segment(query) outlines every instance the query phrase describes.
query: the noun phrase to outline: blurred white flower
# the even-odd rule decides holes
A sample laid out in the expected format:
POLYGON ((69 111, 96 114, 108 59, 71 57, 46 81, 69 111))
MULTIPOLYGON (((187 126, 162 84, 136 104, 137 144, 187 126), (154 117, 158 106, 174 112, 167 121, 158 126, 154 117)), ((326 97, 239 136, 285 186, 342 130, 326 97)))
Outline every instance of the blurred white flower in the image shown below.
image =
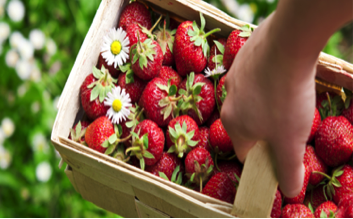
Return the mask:
POLYGON ((9 137, 14 133, 15 129, 15 125, 14 122, 9 118, 7 117, 3 119, 1 125, 2 130, 5 135, 5 137, 9 137))
POLYGON ((38 69, 37 65, 34 65, 31 72, 30 77, 31 80, 35 82, 39 82, 41 79, 41 72, 39 68, 38 69))
POLYGON ((43 48, 45 43, 45 36, 43 32, 41 30, 37 29, 34 29, 30 32, 29 39, 35 49, 39 50, 43 48))
POLYGON ((11 20, 18 22, 22 20, 25 14, 25 9, 24 5, 21 1, 17 0, 14 0, 10 1, 7 7, 7 12, 11 20))
POLYGON ((2 18, 4 14, 4 10, 5 12, 4 8, 6 1, 7 0, 0 0, 0 18, 2 18))
POLYGON ((9 50, 6 54, 5 60, 7 65, 10 67, 14 68, 16 65, 19 59, 19 55, 15 49, 10 49, 12 50, 9 50))
POLYGON ((0 22, 0 42, 5 40, 9 37, 10 33, 11 29, 10 31, 10 26, 5 22, 0 22))
POLYGON ((45 161, 43 162, 41 162, 36 168, 36 175, 37 179, 41 182, 47 182, 50 178, 52 174, 52 169, 49 163, 45 161))
POLYGON ((6 4, 6 0, 0 0, 0 6, 4 6, 6 4))
POLYGON ((19 42, 18 48, 17 48, 22 58, 27 60, 33 58, 34 52, 34 48, 30 41, 26 39, 24 39, 19 42))
POLYGON ((227 9, 230 12, 234 15, 238 14, 237 13, 237 10, 239 6, 240 5, 236 2, 238 1, 232 0, 221 0, 223 4, 227 9))
POLYGON ((56 44, 54 40, 50 38, 47 38, 46 43, 45 47, 46 46, 47 53, 51 56, 55 54, 57 50, 57 48, 56 44))
POLYGON ((2 145, 6 137, 2 129, 0 129, 0 145, 2 145))
POLYGON ((274 2, 276 0, 266 0, 268 4, 269 2, 270 4, 274 2))
POLYGON ((25 84, 20 85, 17 90, 17 94, 19 97, 23 97, 26 92, 27 92, 28 88, 27 89, 27 84, 23 83, 25 84))
POLYGON ((35 113, 39 112, 40 108, 40 105, 38 101, 34 102, 33 102, 31 106, 31 109, 33 113, 35 113))
POLYGON ((32 65, 26 60, 19 60, 16 65, 16 71, 18 76, 23 80, 25 80, 29 78, 30 77, 32 65))
POLYGON ((57 62, 54 62, 51 66, 49 70, 49 74, 54 75, 61 69, 61 62, 59 61, 55 61, 57 62))
POLYGON ((20 43, 24 38, 22 34, 20 32, 16 31, 14 31, 10 36, 10 43, 11 47, 15 48, 19 48, 18 47, 20 43))
POLYGON ((254 17, 254 13, 251 7, 248 4, 244 4, 240 6, 237 10, 236 15, 240 20, 250 23, 253 21, 254 17))
POLYGON ((12 159, 11 155, 8 150, 6 150, 1 144, 0 147, 0 168, 2 169, 6 169, 8 168, 10 164, 12 159))
POLYGON ((44 133, 38 133, 34 135, 32 141, 32 148, 34 152, 39 152, 48 153, 49 151, 49 146, 47 140, 43 134, 44 133))

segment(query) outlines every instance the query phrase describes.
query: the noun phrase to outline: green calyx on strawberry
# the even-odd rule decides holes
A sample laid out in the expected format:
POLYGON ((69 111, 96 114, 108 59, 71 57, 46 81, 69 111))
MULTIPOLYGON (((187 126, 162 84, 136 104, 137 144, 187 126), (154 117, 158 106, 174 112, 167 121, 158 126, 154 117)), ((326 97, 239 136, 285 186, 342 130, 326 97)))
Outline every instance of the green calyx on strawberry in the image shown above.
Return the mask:
POLYGON ((163 16, 161 15, 156 22, 152 27, 151 29, 147 29, 147 28, 139 24, 138 24, 141 29, 141 31, 147 35, 147 37, 153 39, 154 37, 154 35, 152 33, 155 28, 158 24, 163 16))
POLYGON ((241 29, 241 34, 240 32, 238 36, 243 37, 250 37, 254 29, 251 27, 249 26, 251 25, 245 24, 247 25, 243 25, 240 29, 241 29))
POLYGON ((167 13, 166 20, 165 18, 164 23, 163 28, 159 26, 159 30, 155 31, 154 36, 155 34, 156 39, 160 46, 164 56, 167 50, 167 45, 171 53, 173 53, 173 50, 174 36, 176 32, 176 29, 172 30, 167 29, 168 26, 169 28, 169 17, 167 13))
POLYGON ((353 92, 347 89, 343 88, 345 96, 345 109, 348 109, 350 107, 350 103, 353 98, 353 92))
POLYGON ((101 103, 103 102, 108 92, 109 93, 113 87, 115 87, 114 83, 117 83, 117 80, 112 77, 111 76, 104 66, 101 67, 101 71, 94 66, 92 70, 94 77, 98 80, 88 85, 87 88, 92 89, 90 99, 91 102, 98 98, 101 103))
POLYGON ((222 103, 223 103, 227 95, 227 92, 224 85, 222 87, 222 94, 220 100, 221 98, 222 103))
POLYGON ((124 73, 126 73, 126 79, 125 77, 126 84, 129 84, 134 82, 134 73, 131 67, 131 63, 126 63, 125 65, 119 66, 120 71, 124 73))
POLYGON ((174 126, 175 130, 171 127, 170 126, 168 130, 169 132, 171 141, 175 144, 169 148, 168 153, 176 153, 180 159, 183 157, 185 152, 186 153, 188 152, 192 149, 189 147, 195 147, 198 143, 198 141, 196 141, 192 140, 193 136, 194 136, 195 130, 193 130, 189 132, 187 132, 187 126, 185 120, 181 128, 180 123, 178 123, 174 126))
MULTIPOLYGON (((217 48, 221 53, 222 54, 215 54, 215 55, 212 59, 212 60, 216 65, 216 66, 224 64, 223 63, 223 57, 225 49, 225 48, 219 41, 215 40, 214 41, 214 42, 217 48)), ((212 76, 214 77, 216 76, 217 78, 221 75, 217 74, 212 76)))
POLYGON ((200 185, 200 192, 202 192, 203 184, 207 182, 213 173, 213 168, 214 166, 209 164, 209 161, 206 157, 206 161, 205 163, 201 165, 195 160, 194 161, 194 168, 195 172, 191 174, 192 173, 186 173, 185 175, 189 178, 192 183, 197 183, 195 184, 200 185))
POLYGON ((179 108, 177 107, 178 103, 178 101, 182 98, 180 97, 176 97, 177 90, 177 86, 175 85, 171 85, 171 79, 169 79, 167 85, 168 86, 156 83, 156 85, 159 89, 164 91, 169 95, 159 101, 158 105, 163 108, 161 111, 162 116, 163 114, 163 120, 165 120, 171 115, 174 117, 178 116, 179 112, 179 108))
POLYGON ((196 104, 197 103, 203 99, 199 94, 201 93, 202 86, 206 84, 201 82, 196 83, 193 85, 195 76, 194 72, 191 72, 187 77, 186 86, 186 90, 182 89, 179 90, 179 94, 184 98, 180 100, 179 101, 178 105, 181 110, 182 110, 183 114, 186 114, 189 109, 193 109, 196 113, 201 121, 203 120, 202 117, 201 113, 196 104))
MULTIPOLYGON (((182 172, 180 170, 180 165, 178 165, 174 170, 171 177, 170 181, 175 183, 179 185, 183 184, 182 183, 182 172)), ((158 173, 160 177, 164 179, 169 181, 169 180, 165 173, 161 172, 158 173)))
POLYGON ((131 132, 132 136, 132 146, 125 151, 125 155, 126 154, 130 153, 130 156, 136 156, 137 160, 138 158, 140 162, 140 167, 143 171, 145 168, 145 162, 144 157, 147 158, 154 159, 154 158, 153 154, 147 151, 148 147, 148 135, 147 133, 140 137, 139 138, 140 131, 140 129, 137 134, 135 132, 131 132))
MULTIPOLYGON (((133 45, 131 49, 132 57, 133 55, 132 64, 135 64, 138 59, 139 61, 139 67, 142 69, 147 68, 148 60, 149 59, 150 61, 154 61, 154 59, 153 55, 157 54, 154 48, 157 45, 154 45, 152 39, 147 39, 143 42, 141 42, 138 38, 138 43, 133 45)), ((139 39, 139 34, 138 37, 139 39)))
POLYGON ((206 58, 208 54, 210 49, 209 45, 207 41, 207 37, 212 34, 221 30, 222 29, 218 28, 212 30, 207 33, 206 34, 204 30, 206 22, 204 17, 203 16, 201 12, 200 15, 201 25, 200 29, 194 20, 193 22, 193 26, 192 24, 193 30, 190 29, 187 34, 191 37, 190 40, 192 43, 193 41, 195 46, 201 46, 202 48, 203 54, 206 58))
POLYGON ((132 130, 134 130, 134 129, 137 125, 140 122, 144 119, 143 117, 143 113, 144 109, 140 107, 136 104, 135 103, 135 107, 130 107, 130 113, 128 117, 127 121, 125 125, 132 130))
POLYGON ((131 137, 130 135, 127 137, 123 139, 120 138, 122 134, 122 129, 121 125, 114 124, 114 129, 115 133, 110 136, 109 137, 108 139, 103 142, 101 146, 104 148, 106 148, 105 154, 109 155, 113 154, 113 153, 117 148, 118 144, 123 142, 127 140, 131 137))
POLYGON ((112 157, 124 162, 128 162, 130 158, 129 156, 126 156, 125 151, 124 145, 122 144, 118 144, 116 148, 112 154, 111 155, 112 157))
POLYGON ((322 175, 327 178, 319 184, 326 184, 323 189, 326 200, 332 200, 332 198, 335 194, 335 188, 333 187, 343 187, 337 178, 338 177, 340 176, 345 172, 341 169, 345 166, 342 166, 333 171, 332 177, 324 173, 316 171, 314 171, 311 173, 318 174, 322 175), (327 181, 328 180, 327 184, 325 181, 327 181))
POLYGON ((76 126, 74 130, 73 128, 70 129, 71 139, 76 142, 82 144, 86 145, 85 141, 82 140, 82 139, 85 135, 87 128, 82 128, 81 121, 79 121, 76 126))
POLYGON ((327 96, 327 100, 324 100, 321 102, 322 108, 319 108, 320 115, 322 120, 329 116, 337 116, 341 114, 341 109, 344 107, 340 105, 343 103, 341 96, 337 95, 332 99, 331 98, 328 92, 326 94, 327 96))

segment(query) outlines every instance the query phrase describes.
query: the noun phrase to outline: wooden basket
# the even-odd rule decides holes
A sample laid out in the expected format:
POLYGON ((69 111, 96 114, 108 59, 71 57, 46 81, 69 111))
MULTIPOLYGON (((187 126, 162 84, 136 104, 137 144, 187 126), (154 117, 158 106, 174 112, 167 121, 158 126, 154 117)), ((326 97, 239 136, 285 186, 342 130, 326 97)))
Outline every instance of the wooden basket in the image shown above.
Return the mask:
MULTIPOLYGON (((265 142, 259 142, 250 153, 245 163, 234 206, 207 196, 170 182, 135 167, 93 150, 68 139, 69 131, 73 124, 83 117, 84 112, 79 102, 79 88, 87 75, 91 73, 92 66, 97 64, 102 39, 109 29, 116 26, 122 9, 128 4, 129 0, 102 0, 92 24, 80 50, 74 66, 68 79, 58 105, 58 112, 52 133, 51 139, 57 151, 61 154, 63 161, 68 164, 65 172, 77 192, 81 194, 83 198, 107 210, 126 217, 233 217, 232 214, 243 217, 266 217, 270 215, 275 192, 277 187, 277 183, 269 156, 265 156, 268 152, 265 142)), ((143 2, 150 6, 155 10, 161 13, 167 12, 180 20, 195 20, 199 23, 199 11, 204 14, 208 29, 219 27, 223 30, 217 34, 224 37, 228 36, 232 30, 238 28, 246 23, 230 17, 214 7, 202 1, 192 0, 144 0, 143 2)), ((317 68, 317 90, 330 90, 337 92, 343 87, 353 90, 353 66, 346 62, 326 54, 321 53, 317 68)))

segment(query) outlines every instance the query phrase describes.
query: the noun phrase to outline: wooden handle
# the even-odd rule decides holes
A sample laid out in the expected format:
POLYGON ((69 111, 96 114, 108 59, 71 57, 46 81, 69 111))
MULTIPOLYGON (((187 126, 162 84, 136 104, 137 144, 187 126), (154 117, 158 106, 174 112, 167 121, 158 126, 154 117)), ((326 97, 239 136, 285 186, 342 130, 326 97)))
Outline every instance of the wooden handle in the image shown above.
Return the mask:
POLYGON ((258 141, 254 147, 249 152, 246 158, 238 189, 231 214, 235 216, 247 218, 270 217, 271 212, 278 183, 275 173, 273 162, 270 155, 270 151, 267 143, 263 141, 258 141))

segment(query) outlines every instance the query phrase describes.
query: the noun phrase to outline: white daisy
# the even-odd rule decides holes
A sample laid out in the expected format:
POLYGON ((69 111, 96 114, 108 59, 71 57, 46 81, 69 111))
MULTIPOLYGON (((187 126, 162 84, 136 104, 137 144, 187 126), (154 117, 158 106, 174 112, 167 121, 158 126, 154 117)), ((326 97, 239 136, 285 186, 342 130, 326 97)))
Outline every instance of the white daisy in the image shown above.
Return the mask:
POLYGON ((1 145, 0 146, 0 168, 3 169, 7 169, 9 166, 11 162, 12 158, 10 152, 7 150, 1 145))
POLYGON ((41 162, 36 168, 36 175, 37 179, 41 182, 47 182, 50 178, 52 174, 52 169, 49 163, 45 161, 43 162, 41 162))
POLYGON ((49 144, 48 146, 47 140, 43 133, 37 133, 33 136, 32 143, 32 148, 34 152, 47 153, 49 152, 49 144))
POLYGON ((34 29, 30 32, 29 39, 35 49, 40 50, 44 47, 45 41, 45 36, 43 32, 41 30, 37 29, 34 29))
POLYGON ((16 64, 15 68, 18 76, 23 80, 25 80, 29 78, 31 74, 32 66, 27 60, 19 60, 16 64))
POLYGON ((12 50, 9 50, 6 54, 5 58, 6 64, 10 67, 14 68, 16 65, 19 59, 20 58, 18 52, 14 49, 10 49, 12 50))
POLYGON ((5 135, 5 137, 9 137, 14 133, 15 129, 15 125, 14 122, 9 118, 7 117, 3 119, 1 125, 2 130, 5 135))
POLYGON ((53 39, 49 38, 48 37, 45 44, 46 50, 49 55, 50 56, 54 55, 57 51, 57 47, 55 41, 53 39))
POLYGON ((121 89, 120 85, 117 87, 113 88, 111 92, 108 93, 104 103, 105 106, 110 106, 110 107, 106 114, 108 118, 112 120, 112 123, 120 124, 120 121, 125 121, 127 117, 128 117, 130 113, 130 109, 128 109, 132 106, 130 97, 128 96, 130 95, 125 92, 125 89, 121 89))
POLYGON ((15 48, 19 48, 18 47, 20 43, 24 38, 22 34, 20 32, 16 31, 14 31, 10 36, 10 43, 11 47, 15 48))
POLYGON ((11 20, 15 21, 13 22, 18 22, 22 20, 24 17, 25 13, 25 9, 24 5, 21 1, 15 0, 11 0, 13 1, 10 1, 7 7, 7 12, 11 20))
POLYGON ((206 75, 205 76, 205 77, 209 77, 211 76, 223 74, 225 71, 226 73, 226 70, 223 65, 218 65, 220 66, 216 66, 216 68, 212 70, 211 70, 208 68, 204 71, 206 75))
POLYGON ((103 45, 101 50, 102 54, 102 57, 107 61, 108 65, 112 65, 114 62, 114 67, 117 68, 117 66, 121 66, 122 65, 126 62, 129 57, 129 46, 130 42, 128 37, 126 37, 126 32, 121 28, 117 28, 119 29, 112 28, 109 33, 105 36, 103 38, 103 45))
POLYGON ((0 22, 0 41, 4 41, 9 37, 10 33, 11 29, 10 31, 10 26, 5 22, 0 22))
POLYGON ((33 58, 34 54, 34 48, 32 44, 29 40, 25 39, 21 39, 19 43, 18 48, 17 48, 22 58, 26 60, 33 58))

